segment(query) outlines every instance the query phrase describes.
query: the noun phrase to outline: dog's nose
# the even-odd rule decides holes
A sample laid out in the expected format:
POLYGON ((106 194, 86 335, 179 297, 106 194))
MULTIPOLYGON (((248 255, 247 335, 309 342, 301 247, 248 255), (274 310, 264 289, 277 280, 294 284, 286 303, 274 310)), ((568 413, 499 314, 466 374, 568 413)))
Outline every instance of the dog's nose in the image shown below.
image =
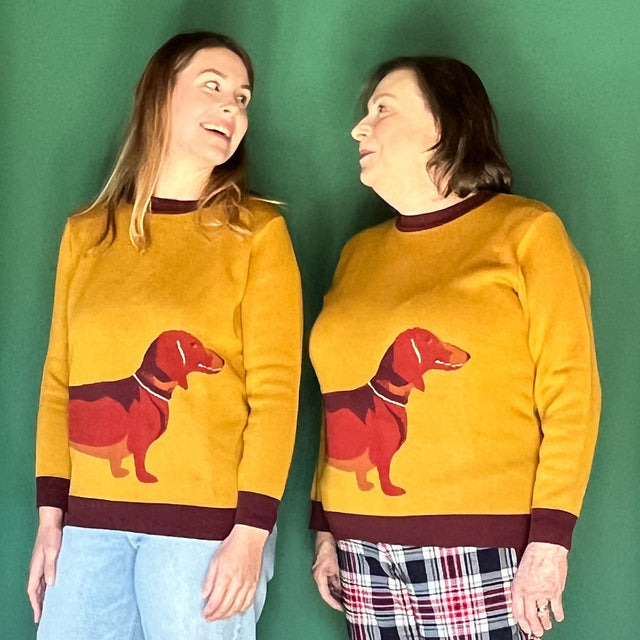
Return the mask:
POLYGON ((450 354, 449 363, 452 365, 462 365, 466 363, 470 358, 470 354, 463 350, 455 346, 448 343, 444 343, 445 348, 450 354))
POLYGON ((210 363, 210 367, 213 369, 220 369, 224 366, 225 362, 223 358, 218 354, 214 351, 210 349, 204 349, 211 360, 210 363))

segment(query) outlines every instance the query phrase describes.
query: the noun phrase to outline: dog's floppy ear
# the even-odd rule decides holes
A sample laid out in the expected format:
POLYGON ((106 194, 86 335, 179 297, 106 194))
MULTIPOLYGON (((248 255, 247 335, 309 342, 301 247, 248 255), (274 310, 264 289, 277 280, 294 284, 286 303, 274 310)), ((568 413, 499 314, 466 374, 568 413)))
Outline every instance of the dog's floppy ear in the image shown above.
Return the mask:
POLYGON ((179 386, 185 389, 188 389, 186 366, 186 359, 182 345, 178 338, 176 341, 176 347, 182 363, 182 371, 177 374, 176 380, 179 386))
POLYGON ((406 331, 397 338, 393 347, 394 357, 393 355, 394 370, 415 388, 421 391, 425 391, 425 384, 423 379, 424 369, 422 362, 422 356, 410 331, 406 331))

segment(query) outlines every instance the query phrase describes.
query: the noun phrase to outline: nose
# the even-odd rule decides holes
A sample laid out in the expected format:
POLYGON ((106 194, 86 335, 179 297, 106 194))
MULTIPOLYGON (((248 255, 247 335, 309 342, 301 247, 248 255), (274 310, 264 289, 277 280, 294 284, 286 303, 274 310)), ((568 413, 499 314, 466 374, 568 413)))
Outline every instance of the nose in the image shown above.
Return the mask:
POLYGON ((221 105, 222 110, 226 113, 232 114, 238 111, 239 109, 237 102, 235 98, 230 98, 223 101, 221 105))
POLYGON ((239 108, 236 95, 229 93, 225 93, 218 96, 218 106, 226 113, 231 114, 237 112, 239 108))
POLYGON ((351 131, 351 137, 355 140, 359 142, 363 140, 370 132, 371 127, 367 122, 367 118, 365 117, 358 122, 351 131))

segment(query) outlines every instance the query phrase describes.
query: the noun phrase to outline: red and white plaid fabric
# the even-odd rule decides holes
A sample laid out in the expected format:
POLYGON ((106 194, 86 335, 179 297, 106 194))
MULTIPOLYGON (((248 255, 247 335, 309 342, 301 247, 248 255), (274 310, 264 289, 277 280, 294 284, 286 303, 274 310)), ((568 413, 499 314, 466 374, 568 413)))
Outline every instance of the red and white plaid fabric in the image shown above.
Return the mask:
POLYGON ((514 549, 462 547, 451 548, 431 547, 416 547, 351 540, 337 541, 343 603, 346 613, 350 636, 354 640, 413 640, 434 638, 456 640, 526 640, 526 636, 515 621, 511 608, 511 585, 517 566, 517 557, 514 549))

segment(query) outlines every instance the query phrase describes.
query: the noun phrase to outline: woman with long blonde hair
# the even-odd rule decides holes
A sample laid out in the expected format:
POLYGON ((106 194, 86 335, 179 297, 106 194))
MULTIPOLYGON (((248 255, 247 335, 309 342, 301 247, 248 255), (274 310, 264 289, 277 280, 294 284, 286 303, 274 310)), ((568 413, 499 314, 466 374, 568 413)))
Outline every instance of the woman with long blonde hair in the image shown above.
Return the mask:
POLYGON ((207 31, 174 36, 153 55, 138 84, 128 135, 110 178, 92 206, 68 220, 60 248, 50 340, 43 376, 36 446, 37 499, 40 519, 27 586, 40 638, 150 639, 235 637, 253 639, 274 561, 274 525, 289 466, 294 440, 301 352, 301 299, 299 274, 284 220, 269 203, 247 194, 244 139, 248 124, 247 108, 254 86, 252 62, 244 49, 228 37, 207 31))

